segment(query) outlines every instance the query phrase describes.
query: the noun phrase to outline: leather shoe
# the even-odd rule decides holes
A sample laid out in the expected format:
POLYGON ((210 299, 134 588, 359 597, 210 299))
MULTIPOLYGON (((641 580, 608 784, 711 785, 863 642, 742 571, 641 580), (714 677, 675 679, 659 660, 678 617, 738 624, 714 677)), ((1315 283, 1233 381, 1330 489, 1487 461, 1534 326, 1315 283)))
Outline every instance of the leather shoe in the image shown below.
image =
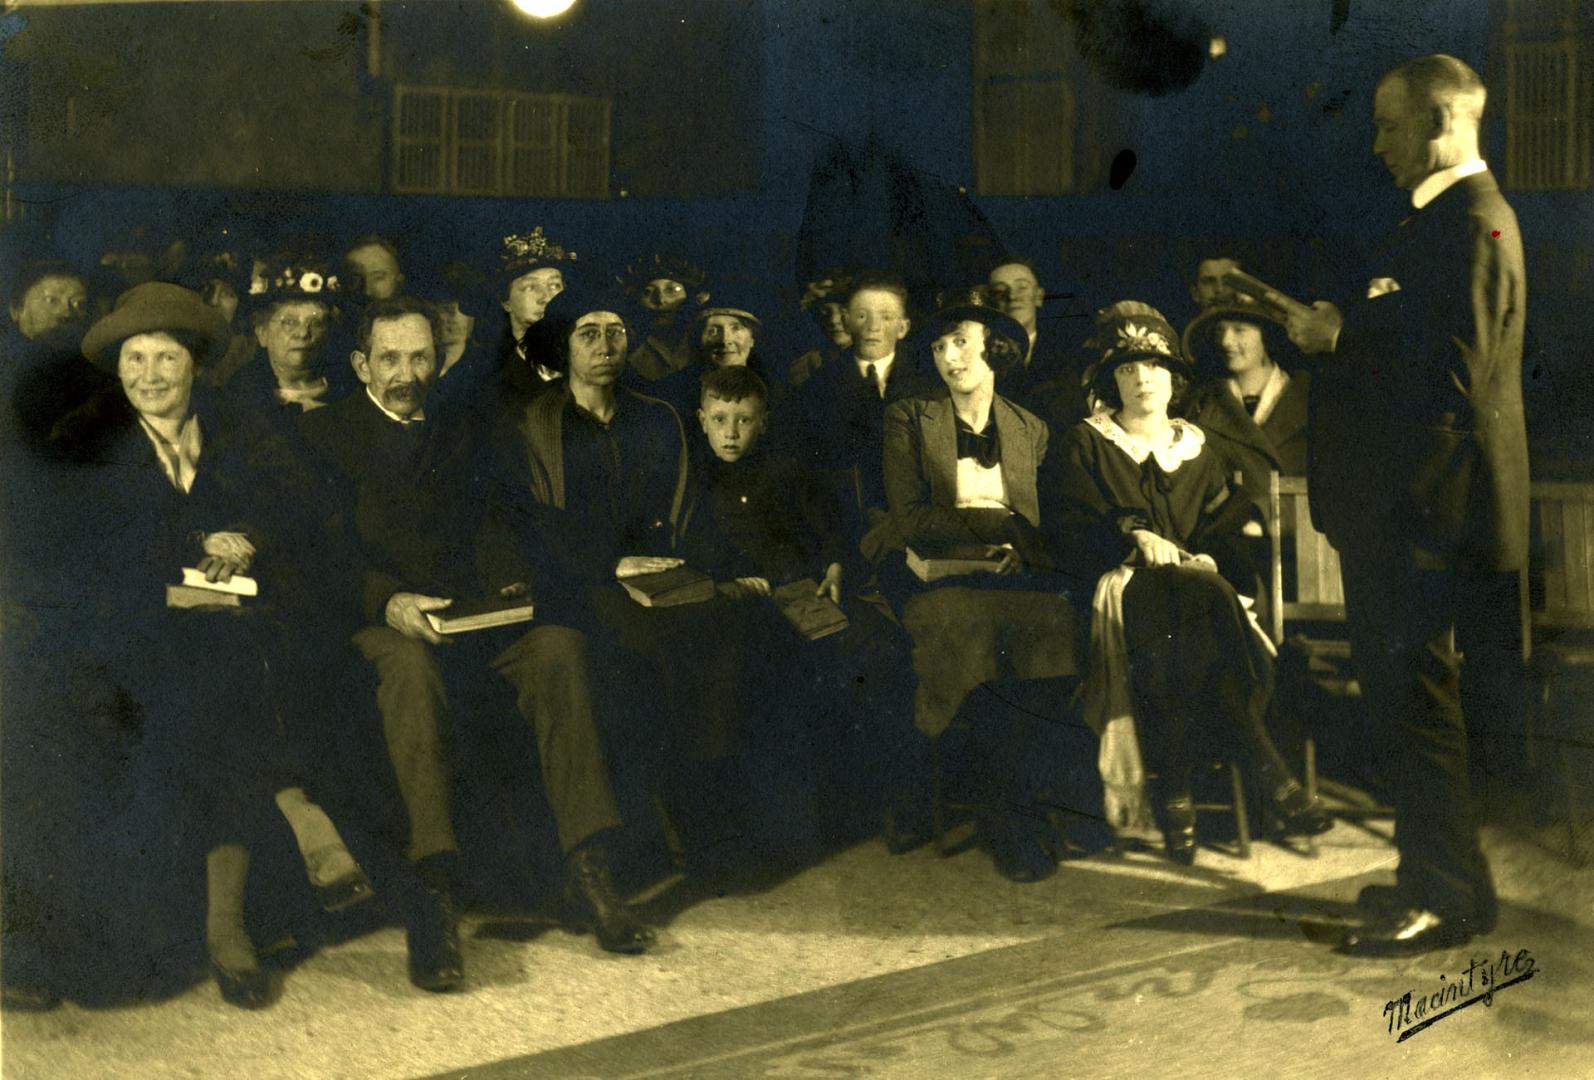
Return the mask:
POLYGON ((1193 800, 1189 795, 1168 798, 1164 804, 1165 817, 1164 834, 1166 851, 1170 859, 1185 866, 1193 865, 1196 858, 1196 819, 1193 800))
POLYGON ((1305 790, 1298 782, 1291 780, 1274 795, 1275 812, 1280 820, 1281 832, 1286 835, 1299 835, 1314 836, 1330 831, 1335 823, 1318 798, 1308 796, 1305 790))
POLYGON ((585 913, 601 947, 606 951, 632 955, 641 954, 655 942, 655 934, 622 901, 615 890, 607 863, 602 851, 593 844, 572 851, 567 860, 567 888, 585 908, 585 913))
POLYGON ((363 870, 358 867, 328 884, 316 884, 315 889, 322 908, 326 913, 333 913, 355 905, 371 898, 374 894, 372 883, 363 870))
POLYGON ((236 1007, 249 1010, 263 1009, 273 1003, 273 983, 267 972, 259 968, 248 971, 230 971, 212 959, 211 968, 223 1000, 236 1007))
POLYGON ((448 992, 459 988, 464 981, 463 960, 458 928, 458 916, 450 888, 445 883, 435 880, 424 880, 422 891, 415 901, 406 929, 409 979, 417 988, 436 993, 448 992))
POLYGON ((1464 944, 1472 938, 1472 928, 1465 919, 1443 916, 1423 908, 1408 908, 1376 917, 1364 926, 1347 932, 1340 944, 1338 951, 1347 955, 1386 957, 1404 957, 1464 944))
MULTIPOLYGON (((1358 907, 1376 916, 1395 914, 1419 905, 1399 885, 1381 884, 1370 884, 1360 889, 1356 902, 1358 907)), ((1469 920, 1471 932, 1476 935, 1486 935, 1493 932, 1496 927, 1498 915, 1498 905, 1491 890, 1487 894, 1487 898, 1469 920)))
POLYGON ((993 813, 986 818, 983 829, 995 868, 1006 879, 1019 883, 1034 883, 1051 877, 1057 870, 1057 860, 1045 844, 1041 827, 1026 817, 1013 813, 993 813))

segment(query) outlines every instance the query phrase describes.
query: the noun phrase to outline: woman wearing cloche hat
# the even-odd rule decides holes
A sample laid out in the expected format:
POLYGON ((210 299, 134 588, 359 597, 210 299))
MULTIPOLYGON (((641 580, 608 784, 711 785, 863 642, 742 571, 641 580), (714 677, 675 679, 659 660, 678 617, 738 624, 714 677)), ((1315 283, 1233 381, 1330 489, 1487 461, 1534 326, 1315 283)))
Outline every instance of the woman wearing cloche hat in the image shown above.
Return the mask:
MULTIPOLYGON (((195 386, 195 373, 227 347, 226 321, 193 291, 159 281, 134 287, 87 331, 82 354, 117 378, 130 410, 99 471, 97 488, 83 494, 101 527, 87 540, 100 613, 93 648, 125 692, 143 709, 144 731, 133 765, 142 786, 176 794, 189 826, 203 841, 207 894, 206 945, 224 999, 250 1009, 269 1004, 272 992, 243 924, 243 902, 250 844, 267 834, 278 807, 289 819, 325 908, 344 906, 370 895, 370 885, 324 814, 304 797, 296 753, 278 733, 284 700, 266 674, 283 662, 280 635, 266 608, 249 608, 282 595, 292 567, 285 551, 292 494, 282 486, 293 470, 291 452, 255 414, 234 415, 195 386), (258 578, 259 599, 231 607, 238 597, 219 590, 247 574, 258 578)), ((170 833, 173 821, 150 823, 170 833)))
POLYGON ((1098 403, 1096 411, 1063 439, 1060 483, 1060 557, 1094 583, 1090 662, 1085 683, 1086 718, 1101 736, 1108 815, 1116 824, 1138 823, 1144 816, 1141 764, 1136 739, 1159 783, 1155 808, 1170 857, 1189 865, 1195 858, 1195 821, 1190 786, 1192 764, 1246 751, 1255 763, 1266 795, 1286 831, 1311 834, 1326 830, 1331 823, 1315 799, 1307 797, 1263 727, 1273 687, 1272 649, 1234 588, 1222 575, 1250 511, 1249 501, 1231 487, 1226 469, 1197 426, 1169 415, 1193 377, 1176 332, 1153 307, 1127 300, 1100 312, 1094 344, 1101 352, 1084 376, 1098 403))
MULTIPOLYGON (((928 572, 917 572, 901 620, 913 640, 914 732, 906 735, 890 786, 887 843, 903 851, 922 834, 929 817, 930 741, 940 737, 972 691, 995 680, 1056 678, 1075 675, 1075 610, 1063 593, 1043 532, 1052 508, 1044 502, 1040 479, 1051 439, 1045 422, 1001 396, 1002 375, 1021 361, 1029 342, 1021 324, 968 291, 944 300, 923 337, 942 386, 896 402, 885 410, 883 474, 891 523, 909 553, 908 566, 940 557, 982 558, 988 570, 930 584, 928 572)), ((1006 768, 987 768, 981 781, 991 789, 980 830, 998 871, 1014 881, 1036 882, 1056 871, 1045 827, 1027 812, 1035 800, 1016 790, 1006 768)))

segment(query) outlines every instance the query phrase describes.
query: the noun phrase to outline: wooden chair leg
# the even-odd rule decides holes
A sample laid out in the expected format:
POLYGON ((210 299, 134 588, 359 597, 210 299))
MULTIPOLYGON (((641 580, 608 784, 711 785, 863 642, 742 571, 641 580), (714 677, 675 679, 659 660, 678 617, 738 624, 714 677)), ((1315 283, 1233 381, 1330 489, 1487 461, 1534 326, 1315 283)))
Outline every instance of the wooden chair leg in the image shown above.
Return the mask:
MULTIPOLYGON (((1318 792, 1315 742, 1310 736, 1303 739, 1303 766, 1305 790, 1309 800, 1316 800, 1318 792)), ((1313 857, 1319 856, 1319 848, 1316 836, 1307 836, 1307 852, 1313 857)))
POLYGON ((1230 767, 1232 794, 1236 823, 1239 858, 1246 859, 1251 858, 1251 838, 1240 764, 1231 760, 1230 767))

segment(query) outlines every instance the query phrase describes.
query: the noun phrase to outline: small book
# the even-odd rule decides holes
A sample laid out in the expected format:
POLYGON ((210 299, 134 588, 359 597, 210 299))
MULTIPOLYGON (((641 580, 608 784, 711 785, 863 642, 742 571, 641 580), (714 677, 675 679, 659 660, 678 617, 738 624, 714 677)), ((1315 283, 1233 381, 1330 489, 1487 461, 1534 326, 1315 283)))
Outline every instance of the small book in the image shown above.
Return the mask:
POLYGON ((215 608, 219 607, 242 608, 242 598, 239 594, 183 584, 167 584, 166 589, 166 607, 171 608, 215 608))
POLYGON ((254 578, 234 574, 228 581, 207 581, 204 572, 196 568, 184 567, 182 571, 182 586, 242 597, 254 597, 258 595, 258 583, 254 578))
POLYGON ((922 581, 928 583, 948 577, 995 571, 1001 564, 1005 553, 1002 548, 976 543, 950 545, 920 551, 910 547, 906 550, 907 567, 922 581))
POLYGON ((819 587, 816 581, 810 578, 788 583, 773 590, 771 597, 783 615, 797 631, 809 640, 816 640, 845 630, 850 622, 842 609, 827 596, 816 596, 819 587))
POLYGON ((1306 313, 1311 310, 1309 306, 1294 299, 1253 276, 1236 269, 1224 272, 1221 279, 1222 285, 1254 301, 1269 314, 1282 321, 1293 313, 1306 313))
POLYGON ((435 632, 446 635, 463 633, 532 621, 534 614, 534 605, 526 596, 509 598, 491 597, 455 602, 445 609, 427 613, 427 620, 435 632))
POLYGON ((707 575, 683 565, 673 569, 618 579, 620 583, 637 603, 645 607, 668 607, 710 600, 715 594, 715 582, 707 575))

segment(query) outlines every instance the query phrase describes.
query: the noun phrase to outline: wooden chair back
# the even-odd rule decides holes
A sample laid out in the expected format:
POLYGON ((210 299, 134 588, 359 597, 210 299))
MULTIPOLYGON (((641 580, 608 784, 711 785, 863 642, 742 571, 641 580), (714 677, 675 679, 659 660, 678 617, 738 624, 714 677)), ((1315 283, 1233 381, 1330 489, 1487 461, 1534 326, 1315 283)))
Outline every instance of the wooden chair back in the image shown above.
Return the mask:
POLYGON ((1270 633, 1276 643, 1283 643, 1285 622, 1289 620, 1332 622, 1345 620, 1345 608, 1339 555, 1324 535, 1312 526, 1305 478, 1281 475, 1275 471, 1270 477, 1268 532, 1271 546, 1270 571, 1270 633), (1285 551, 1293 556, 1295 584, 1292 596, 1285 596, 1285 551))

